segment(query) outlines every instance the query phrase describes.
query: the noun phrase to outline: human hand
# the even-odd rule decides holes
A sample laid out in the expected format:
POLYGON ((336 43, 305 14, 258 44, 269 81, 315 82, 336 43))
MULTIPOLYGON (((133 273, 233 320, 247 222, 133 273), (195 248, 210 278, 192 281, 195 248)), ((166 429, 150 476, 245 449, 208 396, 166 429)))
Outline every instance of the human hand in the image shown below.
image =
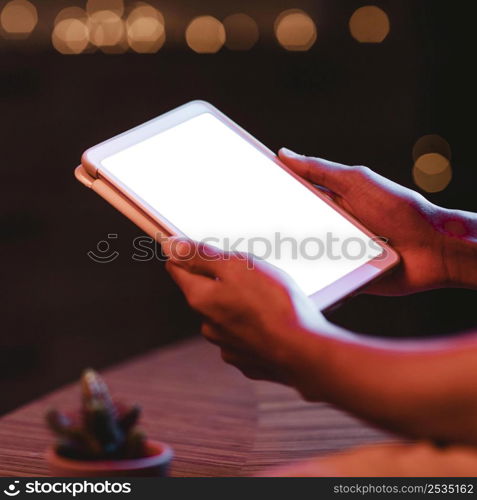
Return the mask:
POLYGON ((181 239, 171 239, 163 244, 164 253, 170 258, 165 266, 183 292, 190 305, 203 316, 202 334, 210 341, 220 347, 224 361, 237 367, 249 378, 262 379, 294 385, 298 369, 296 364, 308 336, 314 336, 307 328, 326 322, 310 301, 298 288, 288 275, 277 268, 247 255, 226 253, 207 245, 181 239))
POLYGON ((169 257, 167 268, 189 302, 204 318, 202 332, 206 338, 221 348, 223 359, 238 368, 248 377, 284 383, 295 388, 309 401, 326 401, 378 426, 406 436, 448 443, 476 444, 475 420, 476 406, 471 390, 475 383, 475 363, 476 341, 474 336, 434 341, 399 341, 358 336, 329 323, 285 273, 270 265, 246 255, 224 253, 212 247, 186 240, 170 239, 163 244, 163 250, 169 257))
POLYGON ((391 246, 401 255, 402 265, 389 275, 367 288, 366 293, 386 295, 402 295, 439 287, 448 281, 444 259, 444 246, 443 235, 436 228, 440 215, 440 208, 429 202, 418 193, 397 184, 364 167, 351 167, 321 159, 299 155, 283 148, 279 153, 280 159, 295 173, 314 184, 320 185, 332 191, 335 202, 360 221, 377 236, 387 238, 391 246))

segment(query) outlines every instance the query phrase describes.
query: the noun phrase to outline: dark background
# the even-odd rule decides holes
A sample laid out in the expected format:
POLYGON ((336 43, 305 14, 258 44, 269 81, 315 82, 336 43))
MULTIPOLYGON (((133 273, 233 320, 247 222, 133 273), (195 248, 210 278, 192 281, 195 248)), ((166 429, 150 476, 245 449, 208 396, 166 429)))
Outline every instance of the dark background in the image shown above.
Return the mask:
MULTIPOLYGON (((436 133, 446 138, 452 147, 454 179, 445 192, 427 196, 432 202, 449 207, 476 211, 474 99, 475 89, 475 18, 471 2, 430 0, 389 0, 374 2, 388 13, 392 25, 389 37, 380 45, 360 45, 348 33, 348 19, 363 2, 353 0, 213 1, 150 1, 160 7, 166 19, 174 19, 166 45, 155 55, 106 55, 99 53, 76 56, 59 55, 39 35, 30 42, 0 41, 1 185, 1 249, 0 414, 76 377, 85 366, 103 367, 149 349, 197 333, 198 322, 159 262, 142 263, 131 261, 131 241, 140 231, 100 198, 75 181, 72 174, 84 149, 192 99, 201 98, 211 102, 274 150, 282 146, 352 164, 365 164, 403 185, 412 187, 412 146, 423 134, 436 133), (258 21, 262 38, 252 50, 242 53, 223 49, 215 55, 197 55, 184 45, 184 27, 195 15, 210 14, 220 18, 235 12, 246 12, 258 21), (286 8, 303 8, 317 22, 318 42, 306 53, 285 52, 273 39, 273 20, 286 8), (95 264, 85 254, 110 233, 117 233, 120 257, 110 265, 95 264)), ((475 326, 476 291, 442 290, 403 298, 359 296, 330 315, 332 320, 361 332, 391 336, 441 335, 475 326)), ((44 30, 51 30, 54 17, 61 7, 82 2, 42 1, 38 11, 44 30)))

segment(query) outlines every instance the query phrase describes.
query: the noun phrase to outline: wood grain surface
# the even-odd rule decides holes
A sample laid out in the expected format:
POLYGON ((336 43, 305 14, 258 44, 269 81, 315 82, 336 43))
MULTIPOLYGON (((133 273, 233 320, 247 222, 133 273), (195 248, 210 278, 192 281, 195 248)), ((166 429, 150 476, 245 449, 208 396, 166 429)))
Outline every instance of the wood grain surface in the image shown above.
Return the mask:
MULTIPOLYGON (((151 438, 168 442, 175 449, 175 458, 172 469, 173 476, 242 476, 252 474, 262 469, 317 455, 344 450, 353 446, 380 441, 391 441, 392 437, 368 427, 351 417, 324 404, 313 404, 302 401, 296 392, 288 388, 264 382, 254 382, 247 379, 237 370, 223 363, 216 348, 198 338, 158 350, 120 365, 105 372, 105 377, 118 399, 140 403, 144 412, 142 426, 151 438)), ((49 471, 42 455, 53 439, 43 422, 45 410, 53 406, 65 409, 75 409, 78 404, 78 386, 74 385, 63 388, 0 419, 0 476, 47 476, 49 471)))

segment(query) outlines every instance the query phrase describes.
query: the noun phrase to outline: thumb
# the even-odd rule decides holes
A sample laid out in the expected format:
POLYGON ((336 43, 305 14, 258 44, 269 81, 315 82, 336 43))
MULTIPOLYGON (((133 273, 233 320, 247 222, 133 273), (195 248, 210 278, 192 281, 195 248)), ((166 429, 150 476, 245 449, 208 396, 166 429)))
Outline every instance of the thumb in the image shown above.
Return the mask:
POLYGON ((301 177, 313 183, 324 187, 343 197, 349 190, 352 184, 352 180, 349 174, 354 168, 347 166, 341 164, 318 158, 304 156, 296 153, 286 148, 281 148, 278 153, 280 158, 286 166, 301 177))

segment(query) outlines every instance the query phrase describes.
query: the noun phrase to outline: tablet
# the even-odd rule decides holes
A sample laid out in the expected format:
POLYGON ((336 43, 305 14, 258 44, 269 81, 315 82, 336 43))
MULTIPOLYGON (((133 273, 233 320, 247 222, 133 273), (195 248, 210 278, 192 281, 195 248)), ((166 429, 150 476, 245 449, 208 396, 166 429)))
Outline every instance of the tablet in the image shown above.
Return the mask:
POLYGON ((398 254, 337 205, 321 190, 295 175, 266 147, 210 104, 202 101, 193 101, 87 150, 76 173, 79 180, 92 188, 158 241, 165 235, 182 235, 194 240, 205 242, 224 250, 250 253, 280 268, 289 274, 322 311, 343 300, 393 268, 399 261, 398 254))

